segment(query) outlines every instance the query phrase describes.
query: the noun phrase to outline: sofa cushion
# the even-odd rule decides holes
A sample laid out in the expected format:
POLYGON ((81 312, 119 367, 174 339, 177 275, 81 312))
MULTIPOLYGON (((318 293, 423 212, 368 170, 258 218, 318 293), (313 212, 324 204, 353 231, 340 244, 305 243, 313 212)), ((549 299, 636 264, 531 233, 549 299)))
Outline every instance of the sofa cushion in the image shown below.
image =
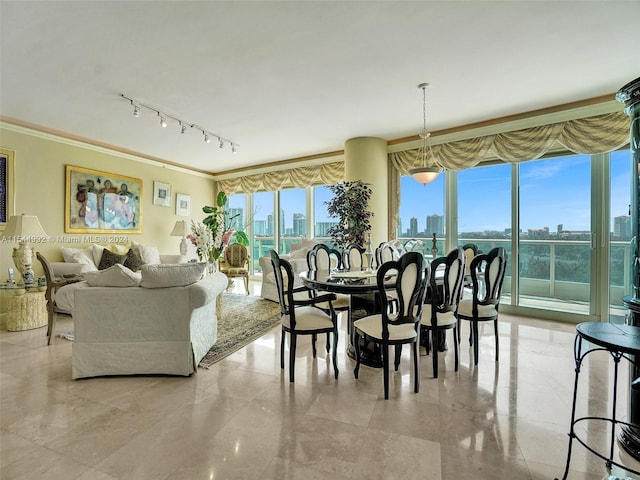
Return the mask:
POLYGON ((146 264, 141 267, 142 279, 140 286, 146 288, 160 288, 184 286, 190 285, 201 279, 205 271, 206 263, 200 263, 172 264, 146 264))
POLYGON ((126 255, 119 255, 108 250, 104 248, 100 262, 98 266, 98 270, 104 270, 117 264, 124 264, 126 259, 126 255))
POLYGON ((124 287, 139 286, 141 279, 141 274, 132 271, 123 265, 118 263, 103 270, 85 273, 84 277, 88 285, 92 287, 124 287))
POLYGON ((139 271, 144 263, 141 257, 131 247, 126 254, 126 257, 124 262, 124 266, 135 272, 139 271))

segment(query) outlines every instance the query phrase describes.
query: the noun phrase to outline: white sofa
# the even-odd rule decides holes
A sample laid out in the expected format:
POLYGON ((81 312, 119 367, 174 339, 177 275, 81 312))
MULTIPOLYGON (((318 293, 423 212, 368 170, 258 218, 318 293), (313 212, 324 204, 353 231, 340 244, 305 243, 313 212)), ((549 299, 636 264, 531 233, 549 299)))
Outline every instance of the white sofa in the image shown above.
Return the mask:
MULTIPOLYGON (((280 255, 280 257, 288 260, 291 264, 294 272, 295 280, 294 286, 300 286, 302 283, 298 276, 298 273, 308 270, 307 259, 307 253, 317 242, 305 239, 300 242, 290 244, 291 253, 280 255)), ((278 296, 273 269, 269 255, 258 258, 262 273, 262 279, 261 294, 262 298, 276 302, 278 302, 278 296)))
MULTIPOLYGON (((228 282, 226 275, 216 272, 190 285, 150 288, 145 286, 145 265, 142 269, 142 281, 139 286, 119 287, 88 286, 82 281, 75 289, 73 310, 74 330, 74 339, 72 355, 72 375, 73 379, 107 375, 153 374, 189 375, 197 370, 197 365, 217 340, 216 298, 227 288, 228 282)), ((167 269, 184 265, 166 265, 167 269)))

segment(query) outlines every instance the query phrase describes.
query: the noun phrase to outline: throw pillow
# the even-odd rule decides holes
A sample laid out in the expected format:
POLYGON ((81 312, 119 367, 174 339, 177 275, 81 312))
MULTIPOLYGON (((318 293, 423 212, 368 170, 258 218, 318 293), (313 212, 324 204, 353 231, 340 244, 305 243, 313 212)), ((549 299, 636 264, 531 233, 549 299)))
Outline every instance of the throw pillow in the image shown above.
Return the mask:
POLYGON ((92 266, 97 270, 97 264, 92 254, 92 248, 90 247, 81 249, 64 247, 61 250, 65 262, 70 263, 80 263, 92 266))
POLYGON ((182 286, 186 286, 194 283, 201 279, 206 267, 206 263, 203 262, 199 263, 173 264, 146 264, 141 267, 142 279, 140 286, 146 288, 161 288, 182 286))
POLYGON ((92 258, 88 258, 86 254, 79 252, 75 252, 71 258, 73 261, 64 263, 75 263, 79 265, 87 265, 82 271, 97 271, 97 268, 92 258))
POLYGON ((100 271, 86 273, 84 277, 88 285, 92 287, 124 287, 139 286, 141 279, 141 274, 134 272, 120 264, 116 264, 111 267, 100 271))
POLYGON ((113 253, 106 249, 103 249, 102 256, 100 262, 98 266, 98 270, 104 270, 117 264, 124 264, 126 259, 126 255, 120 255, 113 253))
POLYGON ((124 266, 135 272, 139 271, 144 263, 142 259, 133 249, 129 249, 126 254, 126 258, 124 262, 124 266))
POLYGON ((146 245, 140 244, 136 242, 133 242, 132 247, 138 254, 141 258, 145 264, 159 264, 161 263, 159 251, 156 246, 146 245))

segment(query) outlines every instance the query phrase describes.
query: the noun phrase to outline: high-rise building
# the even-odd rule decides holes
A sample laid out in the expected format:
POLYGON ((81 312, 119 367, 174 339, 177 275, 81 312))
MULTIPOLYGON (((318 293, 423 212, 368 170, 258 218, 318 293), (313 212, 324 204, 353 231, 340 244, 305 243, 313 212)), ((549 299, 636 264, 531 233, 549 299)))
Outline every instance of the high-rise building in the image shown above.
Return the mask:
POLYGON ((226 224, 230 229, 235 230, 244 230, 245 225, 244 220, 244 208, 229 208, 227 211, 227 217, 226 224))
POLYGON ((254 235, 259 236, 263 236, 267 235, 267 222, 264 220, 255 220, 254 223, 254 235))
POLYGON ((330 236, 328 232, 329 229, 333 226, 337 224, 337 222, 316 222, 315 225, 315 229, 314 236, 317 237, 328 237, 330 236))
POLYGON ((273 236, 274 234, 274 218, 272 214, 267 215, 266 234, 268 236, 273 236))
POLYGON ((626 239, 630 239, 632 234, 632 230, 631 217, 627 215, 622 215, 614 218, 614 231, 613 233, 615 238, 626 239))
POLYGON ((412 237, 416 237, 418 233, 418 222, 416 217, 412 217, 410 220, 409 236, 412 237))
POLYGON ((425 232, 427 236, 431 236, 434 232, 437 236, 444 235, 444 216, 435 214, 426 217, 426 228, 425 232))
POLYGON ((304 214, 300 213, 293 213, 293 235, 295 236, 306 237, 306 218, 304 214))

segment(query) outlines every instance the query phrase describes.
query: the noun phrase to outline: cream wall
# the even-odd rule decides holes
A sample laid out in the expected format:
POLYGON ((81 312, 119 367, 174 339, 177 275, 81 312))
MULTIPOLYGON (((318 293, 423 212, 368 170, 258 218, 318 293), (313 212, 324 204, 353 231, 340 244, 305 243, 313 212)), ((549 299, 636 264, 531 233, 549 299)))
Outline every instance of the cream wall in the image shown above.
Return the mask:
MULTIPOLYGON (((180 238, 168 236, 177 219, 189 221, 189 217, 178 217, 175 213, 175 193, 191 195, 191 218, 199 222, 204 216, 200 207, 213 204, 215 184, 213 177, 141 159, 137 160, 133 157, 21 128, 6 125, 0 128, 0 146, 15 151, 15 214, 37 215, 44 229, 53 239, 76 240, 85 236, 80 234, 65 234, 64 229, 65 182, 65 165, 72 165, 139 178, 143 180, 142 211, 142 234, 117 234, 131 241, 156 245, 162 254, 177 254, 180 238), (171 184, 171 207, 153 206, 153 180, 171 184)), ((13 266, 12 248, 18 245, 3 243, 0 239, 0 283, 7 280, 7 268, 13 266)), ((63 260, 59 249, 66 244, 53 242, 33 247, 53 261, 63 260)), ((0 293, 0 313, 6 313, 5 293, 0 293)), ((34 270, 37 277, 43 274, 39 262, 34 260, 34 270)), ((0 323, 4 323, 4 318, 0 318, 0 323)))

